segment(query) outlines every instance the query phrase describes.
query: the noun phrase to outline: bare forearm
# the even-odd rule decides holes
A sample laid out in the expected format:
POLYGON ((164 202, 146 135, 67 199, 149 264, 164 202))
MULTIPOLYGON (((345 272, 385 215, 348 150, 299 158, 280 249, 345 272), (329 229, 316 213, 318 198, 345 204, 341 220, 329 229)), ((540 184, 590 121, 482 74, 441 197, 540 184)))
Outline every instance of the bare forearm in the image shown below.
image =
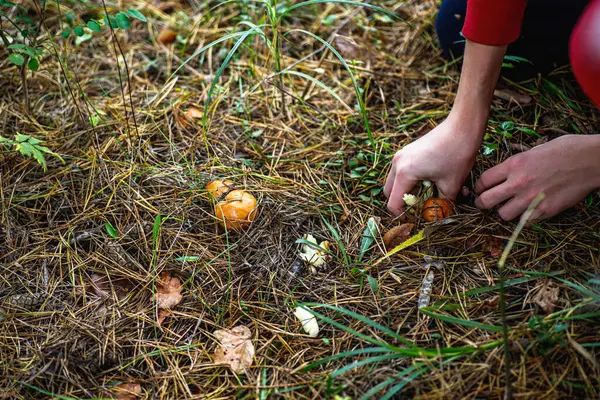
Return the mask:
MULTIPOLYGON (((471 124, 470 132, 477 131, 483 135, 485 128, 493 95, 497 82, 507 46, 490 46, 480 44, 467 40, 459 86, 454 105, 450 116, 458 125, 471 124)), ((481 136, 476 139, 481 140, 481 136)))

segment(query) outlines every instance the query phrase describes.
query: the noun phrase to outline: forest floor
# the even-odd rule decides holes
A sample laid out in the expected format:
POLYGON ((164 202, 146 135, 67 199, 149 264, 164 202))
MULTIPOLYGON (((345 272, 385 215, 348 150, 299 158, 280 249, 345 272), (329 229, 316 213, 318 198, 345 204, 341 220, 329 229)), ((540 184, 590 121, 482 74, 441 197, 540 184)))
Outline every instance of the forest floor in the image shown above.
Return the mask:
MULTIPOLYGON (((513 394, 521 398, 599 398, 600 294, 597 287, 600 264, 600 198, 597 193, 558 217, 523 228, 505 264, 506 311, 502 318, 498 259, 517 224, 477 210, 469 197, 458 200, 458 215, 437 223, 424 223, 417 213, 404 216, 414 224, 412 245, 387 257, 381 235, 401 222, 388 214, 381 190, 394 153, 441 123, 451 108, 459 74, 458 66, 443 60, 433 30, 437 0, 375 3, 409 22, 395 21, 381 13, 351 5, 317 3, 296 8, 282 2, 275 10, 290 13, 280 21, 277 52, 264 3, 244 1, 217 4, 155 0, 107 4, 108 12, 137 8, 148 21, 133 21, 130 29, 61 38, 60 9, 49 2, 41 41, 46 49, 38 71, 27 73, 27 95, 19 68, 0 60, 0 131, 2 136, 31 135, 61 157, 46 156, 47 169, 7 147, 0 154, 0 398, 151 398, 157 399, 288 398, 501 398, 506 390, 506 362, 513 394), (228 178, 258 199, 254 222, 243 232, 224 231, 216 217, 205 185, 214 178, 228 178), (242 325, 248 327, 256 355, 242 374, 214 362, 218 331, 242 325), (298 259, 300 240, 306 233, 330 242, 333 258, 315 273, 298 259), (166 275, 180 281, 182 300, 164 315, 152 294, 164 289, 166 275), (301 303, 312 303, 321 330, 315 338, 307 335, 292 310, 301 303), (350 76, 336 56, 305 30, 329 41, 348 62, 365 105, 371 133, 366 129, 350 76), (256 28, 262 33, 244 41, 221 74, 219 69, 240 36, 228 38, 196 56, 201 48, 227 34, 256 28), (375 243, 367 251, 360 251, 369 219, 380 225, 375 243), (161 45, 156 39, 165 26, 179 34, 173 44, 161 45), (425 279, 430 282, 429 307, 417 308, 425 279), (192 106, 207 118, 188 121, 181 116, 192 106), (503 326, 510 340, 505 353, 503 326), (124 387, 140 393, 127 397, 124 387)), ((517 101, 495 96, 485 141, 467 187, 487 168, 522 150, 564 134, 598 132, 600 117, 579 90, 567 68, 519 84, 503 79, 501 85, 519 94, 517 101)), ((75 18, 102 20, 102 8, 73 2, 75 18)))

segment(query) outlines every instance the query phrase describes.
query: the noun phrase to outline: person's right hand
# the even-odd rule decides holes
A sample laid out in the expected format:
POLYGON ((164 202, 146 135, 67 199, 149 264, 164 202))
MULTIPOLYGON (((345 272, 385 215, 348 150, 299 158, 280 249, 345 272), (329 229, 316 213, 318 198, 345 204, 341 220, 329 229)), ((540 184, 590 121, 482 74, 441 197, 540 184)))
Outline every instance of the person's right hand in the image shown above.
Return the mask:
POLYGON ((449 116, 446 120, 430 132, 416 141, 406 146, 395 154, 391 168, 384 187, 384 193, 388 199, 387 208, 394 215, 400 215, 404 209, 403 195, 409 193, 419 181, 427 180, 436 183, 440 196, 455 200, 474 163, 485 128, 485 122, 464 121, 449 116))

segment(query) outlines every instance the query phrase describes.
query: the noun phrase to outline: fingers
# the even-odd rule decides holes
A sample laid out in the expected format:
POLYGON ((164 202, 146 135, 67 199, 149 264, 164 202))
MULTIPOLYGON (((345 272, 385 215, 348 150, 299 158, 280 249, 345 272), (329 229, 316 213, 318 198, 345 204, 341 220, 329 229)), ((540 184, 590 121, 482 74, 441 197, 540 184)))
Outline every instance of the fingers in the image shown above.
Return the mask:
POLYGON ((459 192, 462 188, 461 184, 456 185, 451 183, 448 184, 443 181, 435 182, 438 189, 438 194, 440 198, 445 198, 456 202, 456 198, 459 192))
MULTIPOLYGON (((527 208, 530 204, 524 198, 520 197, 516 197, 511 200, 499 209, 498 213, 503 220, 509 221, 521 215, 527 208)), ((533 215, 532 217, 538 218, 540 216, 533 215)))
POLYGON ((507 178, 509 170, 507 162, 504 162, 484 172, 475 184, 475 191, 480 194, 493 187, 505 181, 507 178))
POLYGON ((395 164, 393 164, 388 175, 385 183, 383 192, 386 197, 389 198, 392 191, 392 189, 394 185, 394 181, 396 173, 396 169, 395 164))
POLYGON ((403 198, 404 194, 409 193, 414 186, 418 182, 408 178, 404 175, 400 173, 397 173, 393 181, 393 187, 391 191, 387 205, 388 210, 394 215, 398 216, 403 212, 404 206, 404 202, 403 198))
POLYGON ((509 199, 515 195, 514 191, 510 187, 508 183, 504 183, 483 192, 475 199, 475 204, 477 208, 484 209, 490 209, 509 199))

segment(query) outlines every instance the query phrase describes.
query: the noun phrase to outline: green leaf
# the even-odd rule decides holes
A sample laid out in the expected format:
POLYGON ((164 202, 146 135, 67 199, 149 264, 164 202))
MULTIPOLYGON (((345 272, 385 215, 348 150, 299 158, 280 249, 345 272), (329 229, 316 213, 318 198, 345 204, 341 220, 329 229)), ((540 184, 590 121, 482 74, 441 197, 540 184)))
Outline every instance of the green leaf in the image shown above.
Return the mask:
POLYGON ((156 245, 159 235, 160 235, 160 231, 162 220, 161 214, 159 213, 155 218, 153 226, 152 235, 152 240, 156 245))
POLYGON ((92 127, 96 127, 98 125, 99 121, 99 117, 96 115, 90 115, 89 118, 90 124, 91 122, 92 127))
POLYGON ((362 235, 362 239, 360 247, 360 253, 358 258, 358 262, 360 262, 366 253, 371 247, 376 240, 376 236, 378 232, 378 220, 374 217, 370 217, 367 222, 367 225, 362 235))
POLYGON ((30 58, 29 62, 28 63, 28 69, 32 71, 37 71, 39 68, 39 61, 35 58, 30 58))
POLYGON ((20 51, 32 58, 37 58, 37 54, 35 51, 35 49, 27 46, 20 51))
POLYGON ((44 171, 47 171, 47 166, 44 154, 42 151, 35 146, 32 145, 32 151, 34 159, 41 165, 44 171))
POLYGON ((82 26, 80 25, 79 25, 73 28, 73 30, 74 34, 80 37, 84 35, 84 30, 82 26))
POLYGON ((115 17, 111 16, 108 18, 104 17, 104 23, 114 29, 118 27, 115 17))
POLYGON ((176 261, 183 262, 195 262, 199 260, 201 258, 198 256, 184 256, 176 258, 176 261))
POLYGON ((503 329, 502 326, 491 325, 463 319, 443 314, 435 313, 437 312, 433 311, 437 309, 430 307, 423 307, 418 311, 423 314, 440 320, 446 322, 466 326, 470 328, 477 329, 481 329, 490 331, 495 332, 502 332, 503 329))
POLYGON ((126 14, 122 13, 118 13, 116 16, 116 22, 118 27, 125 30, 130 28, 131 24, 129 18, 126 14))
POLYGON ((28 157, 32 157, 33 155, 34 148, 33 147, 30 143, 26 142, 21 142, 17 144, 16 149, 23 155, 28 157))
POLYGON ((117 239, 119 237, 116 229, 110 222, 106 222, 105 224, 105 228, 107 232, 112 238, 117 239))
POLYGON ((18 44, 12 44, 8 46, 9 49, 20 50, 26 47, 24 46, 26 45, 17 43, 18 44))
POLYGON ((133 9, 129 9, 128 12, 128 14, 132 17, 137 19, 143 22, 147 22, 147 20, 145 16, 140 12, 137 10, 133 9))
POLYGON ((95 32, 100 32, 101 30, 101 26, 98 22, 94 20, 91 20, 87 22, 87 27, 91 30, 95 32))
POLYGON ((15 136, 15 140, 20 143, 21 142, 29 141, 31 137, 32 136, 20 134, 16 134, 15 136))
POLYGON ((4 0, 0 0, 0 6, 4 6, 9 7, 15 6, 15 4, 9 1, 4 0))
POLYGON ((371 289, 374 294, 377 294, 379 290, 379 283, 375 278, 368 274, 365 276, 367 276, 368 282, 371 289))
POLYGON ((515 125, 514 122, 510 121, 505 121, 500 124, 501 129, 506 130, 504 131, 509 131, 513 129, 514 129, 515 125))
POLYGON ((22 66, 23 65, 25 61, 24 57, 20 54, 15 53, 11 53, 9 56, 9 61, 14 64, 18 66, 22 66))
POLYGON ((70 28, 67 28, 62 31, 61 36, 65 39, 66 39, 70 36, 71 30, 70 28))

